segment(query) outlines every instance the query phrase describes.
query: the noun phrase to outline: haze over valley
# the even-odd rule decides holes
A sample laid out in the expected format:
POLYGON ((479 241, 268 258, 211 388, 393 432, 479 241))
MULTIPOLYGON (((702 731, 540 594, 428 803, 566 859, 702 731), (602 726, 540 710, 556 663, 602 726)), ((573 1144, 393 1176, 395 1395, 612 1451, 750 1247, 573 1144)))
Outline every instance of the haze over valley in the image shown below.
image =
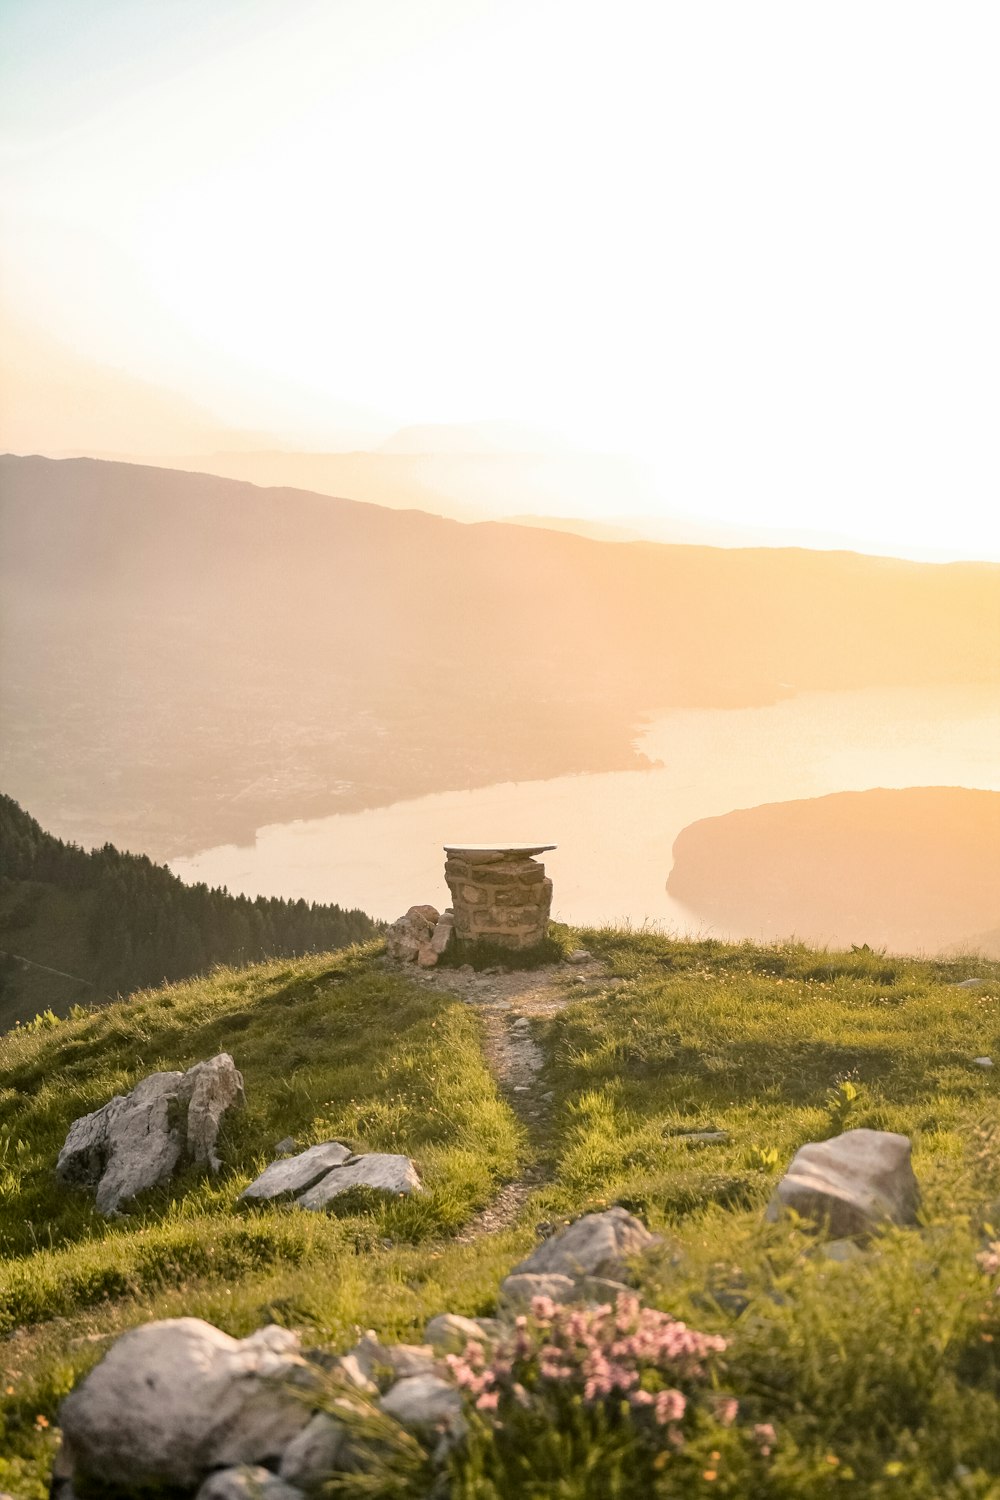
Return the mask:
MULTIPOLYGON (((550 837, 564 845, 557 909, 566 920, 653 920, 675 927, 760 935, 760 908, 669 896, 670 846, 688 822, 754 803, 884 785, 997 785, 998 566, 984 563, 934 564, 803 549, 727 549, 602 541, 544 529, 482 523, 148 466, 7 456, 1 462, 3 786, 53 834, 89 846, 107 843, 173 862, 178 874, 247 893, 341 902, 389 919, 405 896, 389 873, 408 869, 437 896, 439 847, 446 838, 550 837)), ((769 930, 795 929, 798 909, 768 909, 769 930)))

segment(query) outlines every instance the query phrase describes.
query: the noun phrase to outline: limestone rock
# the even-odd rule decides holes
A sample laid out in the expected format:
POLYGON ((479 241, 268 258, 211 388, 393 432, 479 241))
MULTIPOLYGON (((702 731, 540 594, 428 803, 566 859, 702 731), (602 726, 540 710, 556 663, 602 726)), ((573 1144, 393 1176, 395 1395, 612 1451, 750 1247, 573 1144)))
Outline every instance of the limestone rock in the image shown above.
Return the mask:
POLYGON ((434 1352, 429 1344, 421 1346, 402 1344, 383 1345, 373 1331, 369 1329, 349 1353, 368 1380, 376 1383, 386 1375, 395 1380, 417 1375, 434 1374, 436 1362, 434 1352))
POLYGON ((56 1175, 63 1183, 96 1188, 96 1207, 108 1216, 140 1192, 168 1181, 183 1158, 207 1164, 217 1171, 220 1164, 215 1148, 219 1127, 226 1109, 244 1099, 242 1077, 227 1053, 182 1072, 162 1072, 147 1076, 126 1096, 115 1096, 100 1109, 73 1122, 57 1161, 56 1175))
POLYGON ((455 1352, 462 1350, 469 1341, 481 1342, 491 1336, 483 1329, 482 1322, 453 1313, 444 1313, 436 1316, 429 1321, 424 1331, 425 1344, 437 1349, 455 1352))
POLYGON ((429 938, 422 942, 418 948, 416 958, 418 965, 425 968, 434 967, 450 942, 454 928, 454 916, 452 910, 448 909, 437 919, 429 938))
POLYGON ((355 1354, 349 1351, 336 1361, 336 1368, 342 1377, 356 1390, 367 1395, 378 1395, 378 1387, 369 1377, 355 1354))
POLYGON ((986 1070, 993 1068, 994 1064, 992 1058, 984 1056, 973 1059, 974 1065, 986 1070))
POLYGON ((522 1262, 514 1267, 514 1273, 554 1273, 575 1278, 587 1275, 617 1276, 624 1270, 629 1259, 648 1250, 656 1241, 642 1223, 620 1206, 605 1211, 586 1215, 544 1242, 522 1262))
POLYGON ((342 1468, 348 1440, 345 1428, 326 1412, 317 1412, 284 1451, 279 1470, 281 1479, 311 1490, 331 1478, 338 1468, 342 1468))
POLYGON ((311 1210, 323 1209, 339 1194, 353 1187, 366 1186, 393 1194, 407 1194, 424 1191, 414 1164, 407 1156, 385 1153, 369 1153, 355 1158, 342 1166, 335 1167, 313 1187, 297 1199, 301 1207, 311 1210))
POLYGON ((314 1185, 331 1169, 349 1160, 353 1153, 349 1147, 337 1142, 327 1142, 312 1147, 294 1156, 281 1158, 271 1163, 241 1194, 239 1198, 256 1201, 273 1201, 300 1194, 314 1185))
POLYGON ((507 1276, 501 1284, 499 1291, 500 1300, 503 1304, 521 1309, 529 1306, 533 1298, 539 1296, 549 1297, 553 1302, 564 1303, 573 1301, 577 1295, 578 1289, 577 1282, 571 1277, 556 1273, 515 1273, 507 1276))
POLYGON ((409 963, 417 960, 421 949, 430 945, 439 917, 436 908, 426 905, 412 907, 388 928, 386 939, 388 957, 397 962, 409 963))
POLYGON ((381 1399, 382 1410, 405 1426, 417 1428, 445 1426, 453 1426, 460 1422, 462 1413, 462 1399, 459 1391, 448 1381, 436 1375, 416 1375, 399 1380, 381 1399))
POLYGON ((508 1308, 520 1310, 528 1308, 535 1297, 544 1296, 557 1303, 581 1302, 613 1305, 620 1294, 632 1291, 625 1283, 611 1278, 586 1276, 574 1278, 555 1273, 512 1273, 500 1284, 499 1295, 501 1304, 508 1308))
POLYGON ((782 1180, 778 1183, 766 1212, 767 1220, 776 1220, 784 1209, 793 1209, 800 1216, 822 1226, 829 1239, 843 1239, 865 1234, 884 1221, 904 1225, 916 1223, 919 1191, 910 1160, 911 1146, 908 1137, 889 1132, 855 1129, 823 1142, 809 1143, 799 1149, 782 1180))
POLYGON ((245 1105, 244 1080, 229 1054, 222 1053, 204 1062, 196 1064, 184 1074, 181 1086, 181 1099, 187 1098, 186 1141, 188 1158, 196 1164, 207 1165, 216 1173, 222 1168, 215 1148, 223 1115, 233 1104, 245 1105))
POLYGON ((303 1490, 295 1487, 265 1468, 255 1465, 215 1471, 198 1489, 195 1500, 304 1500, 303 1490))
POLYGON ((125 1333, 61 1406, 60 1424, 75 1463, 75 1477, 87 1481, 130 1488, 179 1486, 193 1489, 216 1468, 274 1462, 310 1419, 310 1408, 290 1387, 312 1388, 318 1377, 298 1352, 298 1336, 273 1324, 240 1341, 196 1317, 151 1322, 125 1333))

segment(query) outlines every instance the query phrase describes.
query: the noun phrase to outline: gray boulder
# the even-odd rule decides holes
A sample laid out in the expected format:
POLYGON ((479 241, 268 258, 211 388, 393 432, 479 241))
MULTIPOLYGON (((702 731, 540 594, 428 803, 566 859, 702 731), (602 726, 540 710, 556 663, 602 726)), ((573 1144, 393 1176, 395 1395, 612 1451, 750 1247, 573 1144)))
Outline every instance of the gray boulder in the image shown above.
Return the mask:
POLYGON ((350 1456, 350 1441, 347 1430, 328 1413, 318 1411, 286 1448, 281 1461, 279 1472, 282 1479, 296 1484, 306 1490, 313 1490, 331 1478, 339 1470, 352 1467, 350 1456))
POLYGON ((458 1352, 470 1341, 479 1342, 496 1337, 497 1327, 495 1320, 476 1320, 452 1313, 444 1313, 436 1316, 429 1321, 424 1331, 424 1344, 440 1350, 458 1352))
POLYGON ((397 962, 407 963, 416 962, 422 948, 429 948, 440 916, 436 908, 428 905, 412 907, 389 927, 386 937, 386 948, 388 957, 397 962))
POLYGON ((619 1277, 625 1270, 629 1259, 645 1252, 657 1242, 641 1222, 620 1206, 605 1211, 586 1215, 545 1241, 523 1261, 513 1268, 513 1273, 549 1274, 578 1278, 585 1275, 619 1277))
POLYGON ((257 1465, 220 1470, 210 1476, 198 1489, 195 1500, 304 1500, 303 1490, 293 1486, 267 1469, 257 1465))
POLYGON ((310 1419, 310 1406, 295 1390, 313 1390, 317 1384, 316 1372, 299 1354, 296 1334, 272 1325, 240 1341, 198 1318, 182 1318, 145 1324, 124 1334, 61 1406, 60 1425, 75 1464, 75 1477, 93 1484, 119 1485, 126 1490, 147 1486, 195 1488, 216 1469, 241 1465, 274 1464, 310 1419))
POLYGON ((439 1376, 430 1374, 407 1377, 395 1383, 380 1401, 381 1409, 404 1426, 418 1428, 456 1427, 462 1421, 462 1396, 454 1385, 439 1376))
POLYGON ((417 962, 422 967, 433 967, 450 943, 454 930, 454 912, 448 908, 437 920, 429 941, 420 947, 417 954, 417 962))
POLYGON ((378 1387, 368 1376, 357 1358, 351 1351, 336 1359, 335 1368, 345 1381, 355 1389, 367 1395, 378 1395, 378 1387))
POLYGON ((557 1303, 581 1302, 614 1304, 620 1294, 629 1293, 630 1288, 620 1281, 601 1277, 583 1276, 576 1279, 553 1273, 512 1273, 502 1282, 500 1288, 500 1300, 506 1306, 519 1309, 529 1307, 535 1296, 545 1296, 557 1303))
POLYGON ((344 1358, 353 1358, 357 1367, 369 1381, 377 1384, 387 1378, 397 1380, 407 1377, 435 1373, 436 1360, 434 1352, 430 1345, 382 1344, 373 1331, 369 1329, 344 1358))
POLYGON ((529 1306, 533 1298, 540 1296, 549 1297, 553 1302, 564 1303, 573 1301, 578 1296, 578 1282, 571 1277, 556 1273, 515 1273, 507 1276, 500 1285, 499 1296, 501 1303, 520 1310, 529 1306))
POLYGON ((824 1229, 827 1238, 837 1240, 867 1234, 882 1223, 915 1224, 920 1192, 911 1166, 911 1144, 907 1137, 889 1132, 855 1129, 823 1142, 809 1143, 800 1148, 774 1192, 765 1216, 773 1222, 788 1208, 824 1229))
POLYGON ((157 1072, 142 1080, 129 1095, 116 1096, 98 1110, 74 1121, 56 1163, 56 1175, 63 1184, 96 1188, 96 1207, 105 1215, 115 1214, 122 1204, 148 1188, 165 1184, 183 1160, 204 1164, 216 1172, 221 1165, 215 1148, 220 1125, 227 1108, 244 1100, 243 1079, 229 1054, 220 1054, 207 1062, 197 1064, 186 1072, 157 1072))
POLYGON ((194 1164, 207 1165, 214 1172, 221 1170, 221 1162, 216 1152, 216 1144, 223 1116, 232 1105, 245 1103, 244 1081, 229 1054, 222 1053, 189 1069, 183 1076, 180 1094, 181 1101, 187 1098, 186 1133, 186 1155, 194 1164))
POLYGON ((344 1165, 333 1168, 313 1187, 298 1198, 298 1205, 309 1210, 323 1210, 337 1196, 353 1187, 366 1186, 395 1195, 422 1192, 423 1188, 413 1162, 407 1156, 382 1153, 369 1153, 352 1159, 344 1165))
POLYGON ((296 1196, 313 1186, 332 1168, 344 1164, 352 1155, 351 1149, 339 1142, 327 1142, 309 1148, 296 1155, 279 1158, 273 1162, 241 1193, 240 1199, 269 1202, 296 1196))

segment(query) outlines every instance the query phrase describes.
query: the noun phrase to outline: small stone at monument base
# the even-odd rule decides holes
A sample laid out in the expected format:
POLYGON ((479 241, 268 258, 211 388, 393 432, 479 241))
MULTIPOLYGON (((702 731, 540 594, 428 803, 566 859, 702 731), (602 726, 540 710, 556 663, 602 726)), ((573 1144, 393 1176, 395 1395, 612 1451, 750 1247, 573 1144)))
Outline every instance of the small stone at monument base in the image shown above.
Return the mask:
POLYGON ((431 906, 424 905, 412 907, 391 925, 386 936, 386 950, 389 958, 397 962, 410 963, 418 960, 421 949, 429 945, 439 917, 437 910, 431 906))

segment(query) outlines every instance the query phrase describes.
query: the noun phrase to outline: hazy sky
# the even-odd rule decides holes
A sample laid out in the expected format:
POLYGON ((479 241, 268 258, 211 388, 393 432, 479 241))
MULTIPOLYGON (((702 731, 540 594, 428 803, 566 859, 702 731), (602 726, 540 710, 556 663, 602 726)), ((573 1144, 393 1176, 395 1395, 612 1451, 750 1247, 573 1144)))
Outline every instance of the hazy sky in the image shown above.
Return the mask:
POLYGON ((1000 193, 1000 12, 995 1, 792 0, 5 0, 0 12, 4 301, 15 341, 5 384, 17 420, 4 439, 54 449, 81 444, 81 389, 132 432, 132 452, 232 428, 315 449, 375 441, 401 424, 513 419, 573 445, 634 454, 650 466, 663 513, 845 533, 887 550, 930 548, 943 556, 1000 556, 1000 193), (27 373, 21 398, 10 395, 18 365, 27 373), (150 388, 168 399, 152 416, 150 388))

